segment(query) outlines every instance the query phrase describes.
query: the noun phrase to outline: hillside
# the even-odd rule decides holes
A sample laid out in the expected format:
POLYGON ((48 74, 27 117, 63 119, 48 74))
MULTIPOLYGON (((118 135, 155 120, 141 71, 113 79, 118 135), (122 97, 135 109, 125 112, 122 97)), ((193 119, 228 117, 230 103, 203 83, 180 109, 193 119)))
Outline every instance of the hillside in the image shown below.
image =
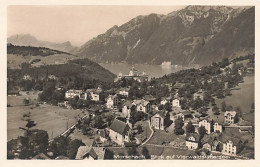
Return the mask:
POLYGON ((8 44, 7 47, 7 55, 8 53, 7 60, 7 64, 8 68, 12 69, 16 69, 21 68, 22 63, 28 63, 33 67, 38 67, 43 65, 60 64, 64 64, 68 62, 67 61, 78 57, 71 54, 61 51, 51 49, 43 47, 20 46, 18 46, 12 44, 8 44))
POLYGON ((76 77, 86 80, 97 80, 106 82, 111 80, 112 82, 115 77, 116 76, 96 63, 87 59, 75 59, 76 57, 72 55, 65 52, 58 51, 47 48, 35 47, 31 47, 8 45, 8 79, 15 81, 21 80, 24 75, 29 74, 33 79, 37 79, 44 78, 51 74, 59 78, 64 78, 66 79, 71 77, 78 78, 76 77))
POLYGON ((12 43, 13 45, 24 46, 44 47, 48 48, 62 51, 70 53, 72 53, 78 48, 74 46, 68 41, 63 43, 56 43, 45 41, 38 40, 38 39, 33 36, 29 34, 19 34, 21 35, 16 35, 10 36, 7 40, 8 43, 12 43))
POLYGON ((254 24, 254 19, 255 11, 254 7, 250 8, 234 8, 222 6, 189 6, 184 9, 165 15, 151 14, 147 16, 139 16, 120 26, 114 26, 108 30, 82 45, 75 53, 82 57, 87 57, 96 62, 124 62, 131 63, 160 64, 164 61, 170 61, 174 64, 179 65, 188 65, 193 64, 206 65, 212 63, 212 60, 218 61, 224 58, 233 58, 236 56, 243 56, 254 52, 254 39, 255 35, 254 24))

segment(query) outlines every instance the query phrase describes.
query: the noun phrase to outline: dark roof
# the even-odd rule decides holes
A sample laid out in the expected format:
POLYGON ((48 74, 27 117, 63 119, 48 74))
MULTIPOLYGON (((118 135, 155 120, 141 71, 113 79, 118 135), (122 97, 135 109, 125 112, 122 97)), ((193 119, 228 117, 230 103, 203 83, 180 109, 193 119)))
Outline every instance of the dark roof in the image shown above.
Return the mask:
POLYGON ((199 134, 195 133, 191 133, 187 135, 186 136, 186 140, 188 141, 190 140, 188 140, 191 136, 195 138, 195 142, 199 142, 199 134))
POLYGON ((165 119, 168 112, 167 110, 159 110, 161 111, 157 111, 153 116, 156 116, 154 115, 159 114, 159 116, 163 118, 164 119, 165 119))
POLYGON ((147 101, 155 101, 157 99, 151 95, 145 95, 143 99, 147 101))
POLYGON ((128 134, 126 133, 128 132, 130 128, 128 124, 115 118, 110 127, 110 129, 122 135, 128 134))
POLYGON ((101 130, 100 132, 100 136, 104 138, 108 137, 107 136, 107 134, 106 130, 101 130))
POLYGON ((185 111, 181 113, 185 116, 190 115, 191 115, 191 112, 187 111, 185 111))

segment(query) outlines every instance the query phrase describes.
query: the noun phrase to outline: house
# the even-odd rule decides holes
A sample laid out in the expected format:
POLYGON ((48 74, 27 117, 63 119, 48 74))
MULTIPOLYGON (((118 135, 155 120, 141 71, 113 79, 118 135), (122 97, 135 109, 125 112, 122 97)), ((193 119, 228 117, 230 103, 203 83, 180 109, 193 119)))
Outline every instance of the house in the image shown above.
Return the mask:
POLYGON ((211 128, 211 122, 210 122, 205 119, 201 120, 199 123, 199 127, 204 126, 206 130, 206 133, 209 134, 210 134, 212 129, 211 128))
POLYGON ((130 126, 126 123, 115 118, 112 123, 109 129, 109 136, 111 140, 120 145, 124 145, 125 142, 131 142, 130 136, 131 134, 131 130, 130 126))
POLYGON ((222 125, 216 122, 216 124, 215 122, 213 126, 214 132, 218 132, 222 133, 223 129, 222 125))
POLYGON ((31 76, 27 74, 23 76, 23 80, 32 80, 31 76))
POLYGON ((181 107, 180 104, 180 100, 176 98, 172 101, 172 106, 175 107, 181 107))
POLYGON ((106 106, 107 108, 112 109, 113 109, 113 107, 117 105, 119 100, 118 101, 118 97, 116 93, 115 95, 109 95, 106 100, 107 101, 106 106))
POLYGON ((145 113, 149 112, 151 109, 151 105, 149 101, 146 101, 142 99, 143 100, 134 100, 133 103, 136 107, 137 112, 138 111, 141 111, 145 113))
POLYGON ((120 95, 128 97, 129 95, 130 88, 122 88, 118 91, 118 95, 119 93, 120 95))
POLYGON ((225 121, 225 123, 230 124, 234 124, 235 123, 236 115, 237 117, 236 112, 237 111, 226 111, 224 115, 225 121))
POLYGON ((189 148, 187 149, 193 150, 198 148, 199 140, 199 135, 196 133, 191 133, 187 135, 186 138, 186 146, 189 148))
POLYGON ((232 138, 229 139, 223 142, 223 146, 222 153, 225 154, 231 155, 235 155, 240 152, 242 145, 242 141, 240 139, 232 137, 232 138))
POLYGON ((130 118, 131 111, 135 108, 134 103, 133 105, 132 101, 127 101, 123 104, 122 111, 123 117, 128 118, 130 118))
POLYGON ((203 148, 208 150, 211 151, 221 151, 221 147, 222 143, 220 142, 218 138, 219 138, 218 134, 214 133, 209 135, 203 135, 205 136, 201 139, 201 143, 203 148))
POLYGON ((151 127, 155 127, 153 128, 160 130, 164 130, 167 125, 170 118, 170 116, 168 112, 169 111, 163 110, 161 111, 159 111, 151 117, 151 127))
POLYGON ((183 120, 183 121, 188 118, 192 118, 192 113, 188 111, 182 111, 184 112, 180 112, 175 115, 175 119, 182 118, 183 120))
POLYGON ((105 148, 101 147, 84 146, 80 146, 78 149, 75 160, 104 160, 107 152, 105 148))
POLYGON ((82 90, 78 90, 70 89, 71 90, 67 90, 65 93, 65 97, 66 99, 73 98, 77 96, 80 98, 82 97, 80 96, 84 93, 83 92, 82 90))

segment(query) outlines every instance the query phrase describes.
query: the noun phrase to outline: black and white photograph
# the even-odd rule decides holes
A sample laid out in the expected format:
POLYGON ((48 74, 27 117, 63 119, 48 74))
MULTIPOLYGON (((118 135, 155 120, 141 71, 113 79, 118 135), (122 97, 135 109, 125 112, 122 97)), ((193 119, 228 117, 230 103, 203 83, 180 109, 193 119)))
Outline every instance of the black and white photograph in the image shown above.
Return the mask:
POLYGON ((256 8, 252 5, 194 5, 189 5, 7 5, 7 37, 5 45, 7 49, 7 105, 7 126, 6 157, 7 161, 18 160, 172 160, 234 160, 255 160, 255 64, 255 16, 256 8))

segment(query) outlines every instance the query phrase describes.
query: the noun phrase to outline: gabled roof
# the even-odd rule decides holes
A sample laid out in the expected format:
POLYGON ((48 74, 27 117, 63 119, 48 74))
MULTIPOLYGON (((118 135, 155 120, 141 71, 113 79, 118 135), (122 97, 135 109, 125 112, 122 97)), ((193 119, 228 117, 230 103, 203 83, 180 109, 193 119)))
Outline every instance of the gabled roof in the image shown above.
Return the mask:
POLYGON ((155 101, 157 99, 151 95, 145 95, 143 98, 144 100, 149 101, 155 101))
POLYGON ((164 119, 165 119, 168 112, 167 110, 159 110, 161 111, 157 111, 152 117, 156 116, 157 114, 164 119))
POLYGON ((130 129, 129 125, 126 123, 115 118, 112 123, 110 127, 110 129, 122 135, 126 135, 127 133, 130 129))
POLYGON ((150 103, 148 102, 150 101, 143 100, 134 100, 133 103, 137 105, 141 105, 145 106, 150 103))
POLYGON ((78 149, 76 156, 76 159, 84 159, 87 154, 95 159, 104 159, 105 153, 106 150, 102 147, 98 147, 86 146, 80 146, 78 149))
MULTIPOLYGON (((191 133, 187 135, 186 136, 186 141, 191 141, 189 139, 190 137, 194 137, 195 139, 195 142, 200 142, 199 141, 199 134, 195 133, 191 133)), ((190 142, 194 142, 194 141, 192 141, 190 142)))
POLYGON ((224 115, 224 116, 231 115, 233 117, 237 116, 236 115, 236 111, 226 111, 224 115))

